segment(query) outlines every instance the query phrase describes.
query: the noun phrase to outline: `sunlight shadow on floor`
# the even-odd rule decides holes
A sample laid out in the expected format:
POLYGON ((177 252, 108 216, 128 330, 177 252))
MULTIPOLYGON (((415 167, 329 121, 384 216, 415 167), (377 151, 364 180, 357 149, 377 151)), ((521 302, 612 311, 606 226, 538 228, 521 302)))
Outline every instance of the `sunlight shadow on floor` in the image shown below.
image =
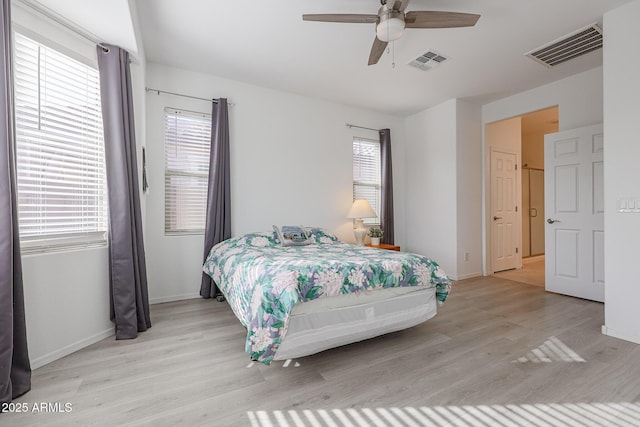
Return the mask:
POLYGON ((317 427, 392 426, 461 426, 499 427, 532 425, 541 426, 601 426, 605 425, 624 426, 640 426, 640 403, 621 402, 623 403, 574 403, 526 404, 463 406, 408 407, 345 409, 270 411, 248 411, 247 415, 252 427, 303 427, 310 426, 317 427))

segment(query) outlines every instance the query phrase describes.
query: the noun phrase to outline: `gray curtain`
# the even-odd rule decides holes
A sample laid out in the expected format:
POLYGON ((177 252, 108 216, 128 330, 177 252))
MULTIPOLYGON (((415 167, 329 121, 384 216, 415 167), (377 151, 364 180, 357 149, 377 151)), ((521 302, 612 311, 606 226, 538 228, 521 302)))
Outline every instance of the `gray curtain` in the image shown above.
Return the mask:
MULTIPOLYGON (((206 210, 206 215, 204 255, 203 262, 206 258, 212 246, 231 237, 230 171, 229 127, 228 118, 228 108, 227 99, 222 98, 213 103, 210 159, 209 168, 209 177, 206 210)), ((201 286, 200 295, 205 298, 216 297, 219 293, 219 289, 209 276, 203 272, 201 286)))
POLYGON ((392 165, 391 144, 390 129, 382 129, 379 131, 381 150, 381 179, 382 183, 381 200, 381 227, 384 231, 382 241, 387 244, 394 245, 394 220, 393 197, 393 186, 392 165))
POLYGON ((138 333, 146 330, 151 326, 149 310, 146 267, 139 193, 133 105, 128 52, 116 46, 103 45, 97 47, 98 62, 100 75, 101 99, 104 133, 109 210, 109 251, 111 320, 115 323, 116 339, 129 339, 136 338, 138 333))
POLYGON ((2 0, 0 23, 0 123, 0 128, 0 403, 7 403, 31 389, 31 371, 27 345, 24 306, 22 272, 16 199, 14 146, 13 79, 10 0, 2 0))

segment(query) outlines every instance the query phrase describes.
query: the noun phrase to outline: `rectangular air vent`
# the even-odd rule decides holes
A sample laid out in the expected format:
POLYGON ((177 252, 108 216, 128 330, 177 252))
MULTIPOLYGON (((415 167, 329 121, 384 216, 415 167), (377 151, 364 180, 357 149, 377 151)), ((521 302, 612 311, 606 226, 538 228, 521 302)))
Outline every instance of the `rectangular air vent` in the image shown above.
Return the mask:
POLYGON ((442 55, 432 50, 428 50, 428 51, 417 57, 409 62, 409 66, 410 65, 419 69, 426 71, 444 62, 448 59, 442 55))
POLYGON ((546 66, 551 67, 596 50, 602 48, 603 37, 601 28, 596 24, 592 24, 533 50, 525 54, 525 55, 546 66))

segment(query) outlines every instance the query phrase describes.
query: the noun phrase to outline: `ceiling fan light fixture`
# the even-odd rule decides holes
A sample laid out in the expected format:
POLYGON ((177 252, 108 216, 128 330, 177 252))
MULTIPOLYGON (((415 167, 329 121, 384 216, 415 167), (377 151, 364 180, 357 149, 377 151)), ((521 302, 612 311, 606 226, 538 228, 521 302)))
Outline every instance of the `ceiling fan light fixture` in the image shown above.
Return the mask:
POLYGON ((476 14, 440 11, 413 11, 405 12, 410 0, 380 0, 381 6, 376 15, 359 13, 353 14, 304 14, 302 20, 339 23, 376 23, 376 35, 369 54, 368 65, 376 65, 387 48, 388 42, 393 42, 403 36, 405 28, 414 29, 473 27, 481 16, 476 14))
POLYGON ((376 28, 376 34, 378 39, 384 42, 390 42, 398 39, 403 35, 405 27, 404 15, 396 11, 390 10, 385 13, 380 14, 380 18, 376 28))

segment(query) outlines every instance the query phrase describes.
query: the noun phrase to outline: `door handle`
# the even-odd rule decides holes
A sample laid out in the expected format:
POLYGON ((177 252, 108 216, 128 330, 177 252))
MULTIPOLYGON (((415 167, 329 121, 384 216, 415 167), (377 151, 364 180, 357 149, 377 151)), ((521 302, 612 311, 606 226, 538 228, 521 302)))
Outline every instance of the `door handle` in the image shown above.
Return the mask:
POLYGON ((495 221, 501 219, 502 219, 502 217, 494 216, 493 219, 495 221))
POLYGON ((558 222, 560 222, 560 220, 552 219, 553 218, 549 218, 546 220, 548 224, 552 224, 558 222))

